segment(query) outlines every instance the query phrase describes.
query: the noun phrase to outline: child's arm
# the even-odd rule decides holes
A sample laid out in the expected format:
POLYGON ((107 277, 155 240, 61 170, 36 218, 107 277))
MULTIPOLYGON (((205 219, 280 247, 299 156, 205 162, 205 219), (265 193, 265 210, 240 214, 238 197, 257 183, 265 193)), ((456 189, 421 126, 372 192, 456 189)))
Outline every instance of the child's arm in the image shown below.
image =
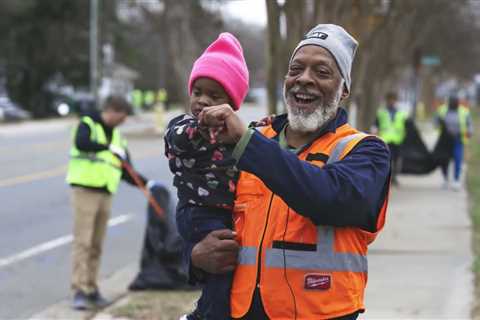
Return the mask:
POLYGON ((164 138, 166 146, 166 152, 171 153, 176 156, 183 156, 188 154, 195 150, 198 145, 198 141, 201 137, 199 130, 198 123, 197 119, 184 115, 182 115, 171 120, 167 127, 167 130, 164 138))

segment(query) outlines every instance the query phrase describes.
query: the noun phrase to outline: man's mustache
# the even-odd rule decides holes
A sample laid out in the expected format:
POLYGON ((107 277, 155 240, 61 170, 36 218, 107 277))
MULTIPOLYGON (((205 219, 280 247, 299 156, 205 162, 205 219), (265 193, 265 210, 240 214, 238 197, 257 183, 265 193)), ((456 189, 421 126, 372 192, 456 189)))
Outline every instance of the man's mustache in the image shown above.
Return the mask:
POLYGON ((304 87, 297 85, 296 85, 287 91, 289 92, 287 93, 294 94, 305 94, 317 96, 321 96, 320 95, 319 93, 315 91, 311 91, 304 87))

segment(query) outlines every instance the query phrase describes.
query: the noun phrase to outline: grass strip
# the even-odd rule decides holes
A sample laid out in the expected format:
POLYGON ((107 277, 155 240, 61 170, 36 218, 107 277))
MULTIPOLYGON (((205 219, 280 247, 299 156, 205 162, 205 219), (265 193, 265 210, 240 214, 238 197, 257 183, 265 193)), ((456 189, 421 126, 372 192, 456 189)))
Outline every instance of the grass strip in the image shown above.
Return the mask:
POLYGON ((473 235, 472 244, 474 256, 474 261, 473 268, 475 279, 475 299, 472 314, 474 319, 480 319, 480 142, 480 116, 478 110, 472 107, 472 117, 474 128, 474 133, 470 140, 467 150, 467 161, 468 169, 466 179, 469 201, 469 209, 473 226, 473 235))

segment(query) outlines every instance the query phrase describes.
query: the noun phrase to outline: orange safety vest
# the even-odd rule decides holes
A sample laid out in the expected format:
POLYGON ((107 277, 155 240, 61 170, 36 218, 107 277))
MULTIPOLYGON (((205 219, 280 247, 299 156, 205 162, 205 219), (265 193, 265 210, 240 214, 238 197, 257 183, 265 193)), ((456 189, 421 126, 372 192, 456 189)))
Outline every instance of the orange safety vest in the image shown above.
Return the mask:
MULTIPOLYGON (((272 193, 259 178, 252 174, 242 171, 238 182, 234 209, 235 227, 240 245, 239 257, 231 292, 231 313, 233 318, 242 318, 250 308, 255 288, 258 286, 265 311, 270 319, 327 319, 350 314, 364 309, 364 291, 367 280, 367 245, 372 242, 384 224, 388 198, 388 194, 379 213, 377 223, 377 232, 373 233, 353 227, 336 227, 321 225, 314 225, 311 220, 295 212, 278 196, 272 193)), ((320 167, 324 165, 325 157, 314 156, 321 154, 328 155, 328 164, 343 159, 357 143, 367 136, 346 124, 336 129, 336 133, 327 133, 316 140, 305 150, 298 155, 299 159, 320 167)), ((269 126, 263 133, 267 137, 272 138, 277 133, 269 126)))

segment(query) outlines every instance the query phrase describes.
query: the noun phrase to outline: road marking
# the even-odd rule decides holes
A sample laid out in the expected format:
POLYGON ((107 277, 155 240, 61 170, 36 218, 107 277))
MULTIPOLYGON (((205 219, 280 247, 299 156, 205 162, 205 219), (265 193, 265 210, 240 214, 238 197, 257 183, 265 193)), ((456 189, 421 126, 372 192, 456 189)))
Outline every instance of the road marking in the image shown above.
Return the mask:
MULTIPOLYGON (((66 235, 44 243, 26 250, 17 254, 1 259, 0 260, 0 268, 5 267, 12 264, 39 254, 69 243, 73 241, 73 235, 66 235)), ((112 227, 126 222, 132 219, 133 214, 124 214, 110 219, 108 222, 108 227, 112 227)))
POLYGON ((52 169, 31 174, 0 180, 0 187, 6 187, 15 185, 34 181, 53 177, 65 174, 67 169, 67 165, 63 165, 52 169))
POLYGON ((0 154, 4 153, 11 152, 12 148, 16 148, 16 151, 23 151, 33 153, 39 152, 40 151, 46 153, 44 152, 50 151, 57 150, 59 146, 64 146, 69 144, 69 142, 63 141, 55 141, 57 142, 52 142, 38 143, 33 145, 29 144, 21 144, 11 145, 3 147, 0 147, 0 154))
MULTIPOLYGON (((0 180, 0 187, 6 187, 13 186, 19 184, 31 182, 38 180, 55 177, 63 175, 66 175, 67 171, 68 165, 64 165, 51 169, 35 173, 0 180)), ((144 159, 153 156, 160 156, 159 149, 150 149, 138 154, 138 156, 134 159, 139 160, 144 159)))

